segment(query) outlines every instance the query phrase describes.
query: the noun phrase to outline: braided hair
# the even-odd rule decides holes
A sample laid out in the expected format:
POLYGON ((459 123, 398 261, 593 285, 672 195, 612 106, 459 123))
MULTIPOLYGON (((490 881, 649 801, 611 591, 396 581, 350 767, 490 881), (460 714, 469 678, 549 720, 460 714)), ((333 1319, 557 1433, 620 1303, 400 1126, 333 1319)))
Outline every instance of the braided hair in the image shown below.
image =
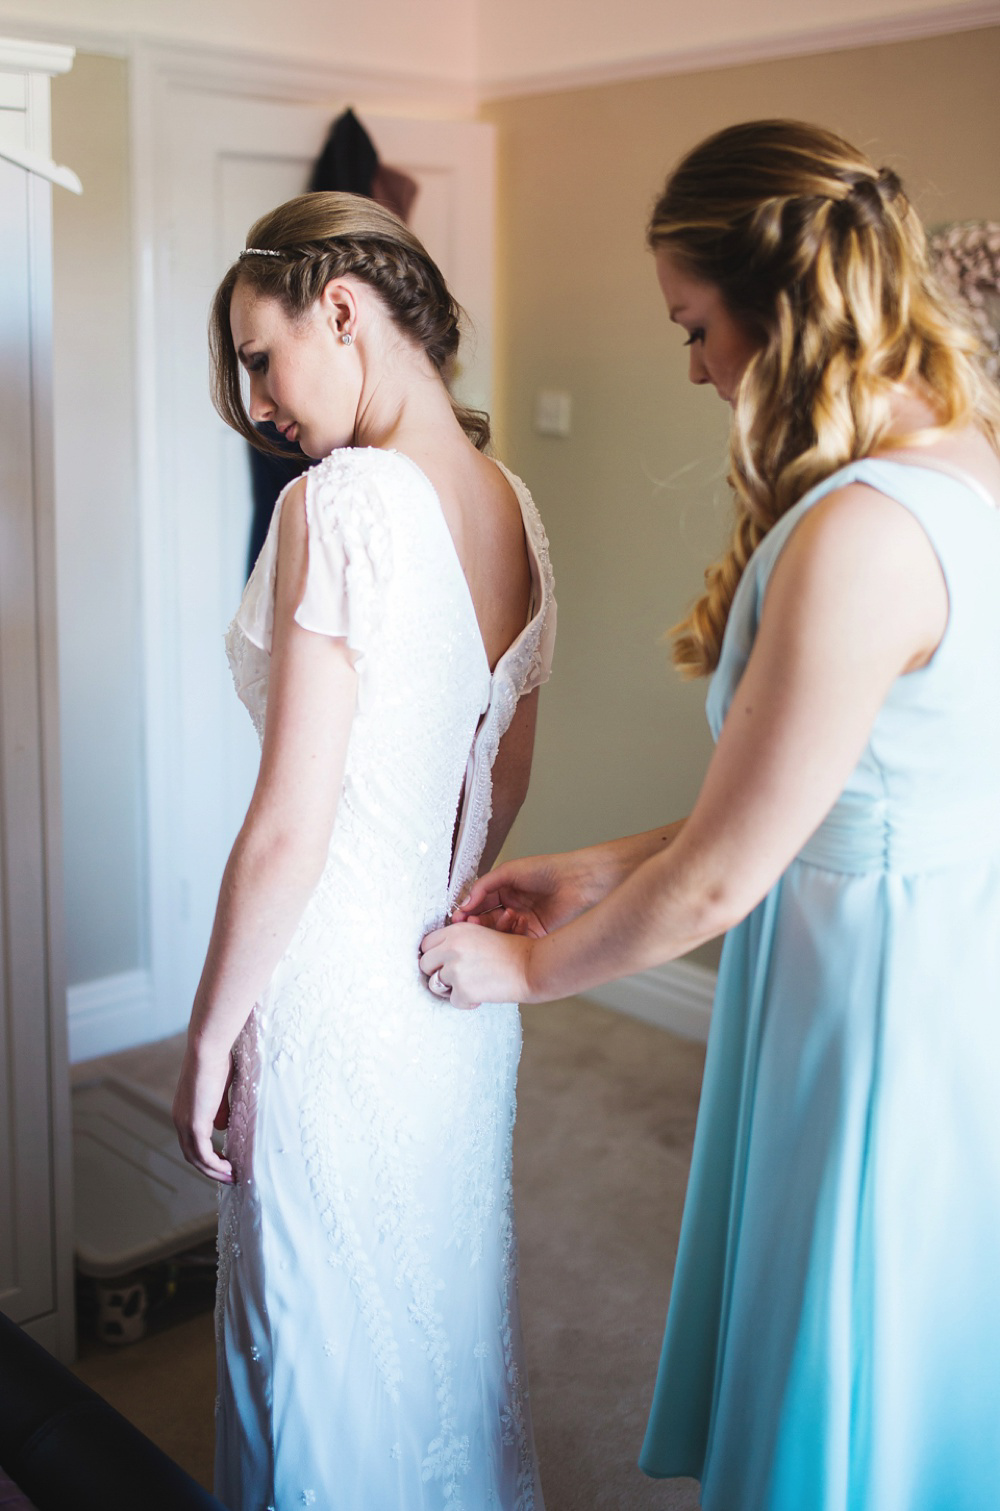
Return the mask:
MULTIPOLYGON (((229 269, 214 296, 209 325, 213 402, 221 417, 260 451, 286 455, 259 432, 246 410, 241 383, 241 370, 231 335, 230 306, 237 281, 246 282, 259 296, 277 298, 290 316, 303 315, 318 300, 328 282, 350 274, 375 290, 394 325, 426 354, 447 386, 452 378, 460 342, 463 313, 449 291, 441 273, 416 236, 393 214, 370 199, 349 193, 319 192, 298 196, 256 221, 247 234, 247 249, 229 269)), ((478 449, 485 450, 491 441, 488 415, 462 406, 451 399, 457 420, 478 449)))
POLYGON ((894 396, 903 384, 917 389, 935 412, 935 430, 976 423, 996 446, 1000 443, 1000 396, 983 374, 975 335, 940 287, 929 267, 924 232, 895 172, 874 166, 860 151, 825 129, 792 120, 746 122, 713 135, 688 154, 674 170, 653 210, 647 240, 691 276, 717 287, 728 310, 758 343, 734 396, 729 480, 736 497, 736 521, 729 550, 706 571, 706 592, 674 631, 674 662, 684 674, 697 676, 715 669, 732 600, 747 560, 768 530, 810 488, 853 459, 919 441, 920 436, 890 436, 894 396))

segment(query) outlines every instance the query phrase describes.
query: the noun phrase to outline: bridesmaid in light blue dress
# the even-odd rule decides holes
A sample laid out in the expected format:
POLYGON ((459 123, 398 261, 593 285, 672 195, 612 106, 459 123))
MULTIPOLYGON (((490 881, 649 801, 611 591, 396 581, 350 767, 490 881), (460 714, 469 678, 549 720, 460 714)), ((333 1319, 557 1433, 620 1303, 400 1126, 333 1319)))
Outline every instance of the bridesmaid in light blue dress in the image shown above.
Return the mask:
POLYGON ((727 936, 721 964, 698 1130, 661 1368, 641 1464, 652 1476, 691 1474, 703 1479, 705 1507, 797 1511, 983 1511, 1000 1504, 1000 1154, 996 1073, 1000 1059, 1000 511, 978 482, 896 460, 867 460, 836 472, 785 515, 755 552, 737 591, 708 701, 709 722, 717 739, 752 648, 771 572, 792 531, 814 505, 849 482, 863 483, 903 505, 920 522, 940 561, 950 602, 949 625, 930 663, 893 684, 840 798, 765 899, 727 936))
POLYGON ((928 274, 921 229, 898 180, 828 132, 788 121, 732 127, 694 149, 669 179, 649 232, 669 314, 689 333, 692 381, 712 384, 734 407, 731 463, 738 518, 730 552, 706 574, 706 593, 678 630, 674 657, 686 672, 712 673, 707 710, 717 748, 696 806, 686 823, 566 855, 511 862, 482 878, 457 916, 495 925, 442 929, 425 941, 424 969, 440 971, 460 1006, 502 995, 543 1001, 666 960, 726 927, 694 1152, 663 1352, 641 1464, 647 1475, 700 1478, 704 1511, 994 1511, 1000 1503, 1000 397, 980 374, 971 338, 928 274))

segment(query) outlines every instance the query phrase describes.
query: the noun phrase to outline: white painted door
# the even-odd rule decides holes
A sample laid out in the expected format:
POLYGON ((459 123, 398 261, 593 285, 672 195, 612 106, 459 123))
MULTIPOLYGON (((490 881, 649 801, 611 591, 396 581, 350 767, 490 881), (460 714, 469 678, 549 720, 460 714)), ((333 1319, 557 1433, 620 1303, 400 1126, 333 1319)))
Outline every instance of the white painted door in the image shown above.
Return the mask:
MULTIPOLYGON (((51 352, 51 189, 47 182, 0 156, 0 1149, 0 1308, 50 1349, 69 1359, 73 1346, 72 1241, 65 972, 63 959, 59 803, 51 352)), ((0 146, 49 156, 49 76, 70 67, 71 50, 0 40, 0 146)))
MULTIPOLYGON (((203 957, 222 868, 249 801, 259 751, 247 715, 234 697, 221 638, 241 595, 250 519, 250 493, 245 444, 220 422, 209 404, 206 324, 211 295, 256 217, 304 189, 331 122, 344 104, 290 103, 172 86, 156 106, 161 191, 154 206, 159 246, 154 288, 157 487, 146 508, 147 677, 151 743, 150 782, 151 892, 154 990, 158 999, 157 1034, 184 1024, 203 957)), ((489 407, 492 351, 493 128, 478 124, 372 116, 358 110, 384 161, 411 174, 420 186, 411 220, 474 323, 476 337, 459 389, 466 401, 489 407)))

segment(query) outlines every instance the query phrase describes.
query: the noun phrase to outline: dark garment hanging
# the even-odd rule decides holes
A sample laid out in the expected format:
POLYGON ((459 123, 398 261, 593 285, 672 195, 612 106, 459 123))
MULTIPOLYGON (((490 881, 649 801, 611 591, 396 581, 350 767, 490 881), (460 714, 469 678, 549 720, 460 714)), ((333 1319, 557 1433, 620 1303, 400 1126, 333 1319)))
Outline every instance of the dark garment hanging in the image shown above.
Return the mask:
POLYGON ((379 204, 395 213, 404 223, 408 223, 410 211, 418 191, 418 186, 415 180, 401 170, 379 163, 376 168, 372 182, 371 197, 379 204))
POLYGON ((265 541, 276 501, 283 488, 314 463, 303 454, 297 444, 288 442, 272 423, 264 422, 256 427, 261 434, 287 453, 281 457, 261 452, 254 447, 249 447, 252 496, 252 515, 247 567, 247 576, 251 572, 265 541))
POLYGON ((333 123, 325 145, 315 165, 309 184, 309 192, 334 191, 354 193, 371 198, 372 181, 378 165, 377 152, 367 132, 349 107, 333 123))
MULTIPOLYGON (((417 192, 417 183, 402 171, 381 165, 375 148, 365 129, 349 107, 333 122, 325 145, 313 169, 308 192, 334 191, 355 193, 375 200, 406 220, 417 192)), ((305 457, 296 443, 287 443, 273 425, 265 423, 257 427, 263 435, 287 452, 287 457, 278 457, 250 448, 250 462, 253 508, 247 570, 249 576, 266 537, 276 500, 282 489, 312 465, 312 459, 305 457)))

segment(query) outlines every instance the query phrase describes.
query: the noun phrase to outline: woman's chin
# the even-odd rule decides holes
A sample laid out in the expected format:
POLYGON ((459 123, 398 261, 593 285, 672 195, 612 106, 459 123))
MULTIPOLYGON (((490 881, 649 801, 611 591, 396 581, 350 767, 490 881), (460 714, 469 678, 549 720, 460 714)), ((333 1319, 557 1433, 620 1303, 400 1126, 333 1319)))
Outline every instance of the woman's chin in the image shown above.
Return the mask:
POLYGON ((354 440, 349 436, 338 435, 321 438, 316 438, 300 431, 297 439, 299 447, 305 456, 314 461, 318 461, 327 457, 335 450, 354 445, 354 440))

